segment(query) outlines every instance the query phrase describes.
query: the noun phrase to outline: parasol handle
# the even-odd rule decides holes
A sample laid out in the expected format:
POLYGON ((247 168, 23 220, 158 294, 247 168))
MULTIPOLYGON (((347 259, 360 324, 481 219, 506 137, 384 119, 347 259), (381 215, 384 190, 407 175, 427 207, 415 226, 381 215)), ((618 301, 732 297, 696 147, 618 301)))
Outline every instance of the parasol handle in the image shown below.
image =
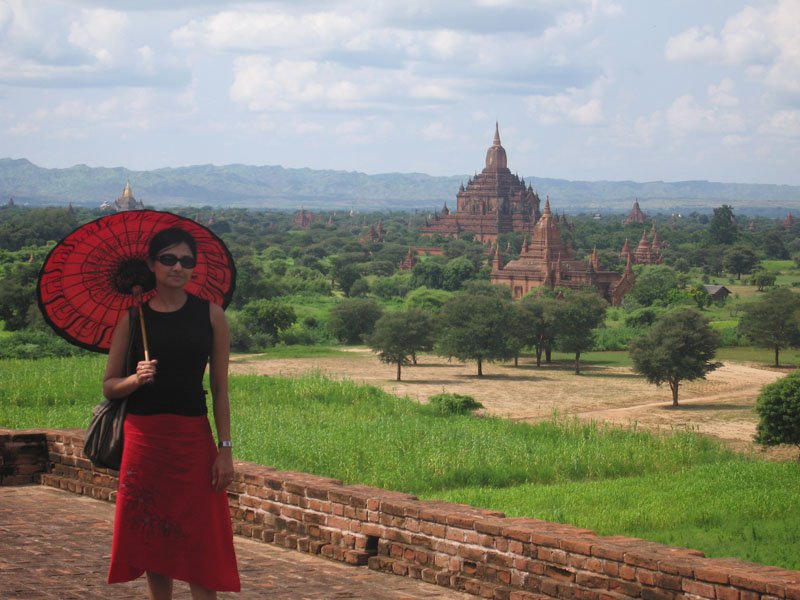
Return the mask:
POLYGON ((136 299, 138 312, 141 329, 144 353, 144 359, 149 362, 149 351, 147 337, 142 308, 142 287, 137 285, 132 288, 134 298, 136 299))

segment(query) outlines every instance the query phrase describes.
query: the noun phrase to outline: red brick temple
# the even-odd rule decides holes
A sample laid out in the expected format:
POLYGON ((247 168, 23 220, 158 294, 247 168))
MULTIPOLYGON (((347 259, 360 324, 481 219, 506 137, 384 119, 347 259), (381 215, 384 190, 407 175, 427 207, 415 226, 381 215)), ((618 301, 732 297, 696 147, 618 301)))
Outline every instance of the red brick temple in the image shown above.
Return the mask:
POLYGON ((292 222, 293 224, 302 228, 307 228, 314 222, 316 217, 314 213, 308 212, 301 208, 300 212, 296 214, 292 222))
POLYGON ((635 199, 633 206, 630 212, 626 218, 623 222, 624 225, 635 223, 645 223, 646 219, 646 215, 642 211, 640 207, 637 199, 635 199))
POLYGON ((625 271, 622 275, 613 271, 602 271, 596 249, 588 260, 575 259, 572 246, 563 244, 557 217, 552 216, 549 199, 547 198, 543 214, 534 227, 531 242, 526 238, 519 258, 503 264, 500 249, 495 250, 490 281, 494 284, 507 285, 511 288, 513 299, 519 299, 538 287, 554 288, 559 287, 575 288, 589 286, 595 287, 602 296, 614 306, 620 305, 624 296, 633 288, 634 276, 631 266, 630 253, 625 271))
POLYGON ((651 232, 649 238, 646 228, 638 245, 635 250, 631 250, 627 238, 620 254, 620 258, 626 258, 634 264, 651 265, 663 264, 664 260, 662 253, 663 245, 657 230, 655 221, 653 221, 651 232))
POLYGON ((457 194, 456 210, 452 214, 445 203, 442 211, 434 215, 433 220, 420 228, 420 233, 428 236, 441 235, 445 237, 458 238, 467 232, 473 234, 475 240, 485 243, 496 242, 498 234, 515 232, 530 234, 540 215, 539 210, 540 200, 538 194, 520 178, 508 169, 506 152, 501 143, 497 124, 492 146, 487 150, 485 166, 481 173, 469 179, 466 187, 462 185, 457 194))

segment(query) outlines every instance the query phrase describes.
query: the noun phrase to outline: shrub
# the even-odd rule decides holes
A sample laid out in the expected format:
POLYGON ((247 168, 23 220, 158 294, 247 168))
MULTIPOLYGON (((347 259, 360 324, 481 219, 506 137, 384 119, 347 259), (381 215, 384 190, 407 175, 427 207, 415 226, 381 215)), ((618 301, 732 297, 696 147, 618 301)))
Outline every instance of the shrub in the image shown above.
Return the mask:
POLYGON ((602 328, 596 329, 593 333, 593 341, 592 350, 600 352, 605 351, 619 351, 628 349, 630 340, 642 335, 643 329, 629 326, 616 328, 602 328))
POLYGON ((483 405, 470 396, 463 395, 452 393, 439 393, 428 398, 428 406, 437 414, 445 416, 450 415, 463 415, 477 409, 483 408, 483 405))
POLYGON ((665 311, 650 307, 646 307, 631 311, 624 319, 624 324, 629 327, 635 328, 640 327, 647 327, 651 325, 656 321, 658 317, 662 315, 665 311))
POLYGON ((0 338, 0 359, 36 359, 52 357, 64 357, 85 354, 87 351, 72 345, 49 331, 39 331, 24 329, 0 338))
POLYGON ((755 438, 756 443, 767 445, 792 444, 800 447, 800 371, 795 371, 784 378, 763 387, 757 401, 755 409, 759 417, 755 438))
POLYGON ((362 336, 372 333, 375 324, 382 313, 382 309, 373 299, 346 299, 331 309, 328 327, 332 335, 342 342, 352 344, 362 342, 362 336))

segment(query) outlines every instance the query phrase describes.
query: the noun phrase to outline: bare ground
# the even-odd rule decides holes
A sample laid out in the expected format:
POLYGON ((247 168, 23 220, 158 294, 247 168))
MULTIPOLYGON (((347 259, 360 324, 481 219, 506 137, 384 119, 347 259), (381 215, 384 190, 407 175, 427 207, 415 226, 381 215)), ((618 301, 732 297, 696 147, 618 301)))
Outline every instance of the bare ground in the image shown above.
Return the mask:
POLYGON ((269 375, 290 377, 316 371, 334 378, 348 379, 380 387, 391 393, 423 402, 430 396, 444 391, 472 396, 483 404, 487 413, 521 421, 536 421, 550 418, 553 413, 621 425, 636 423, 638 427, 655 430, 691 430, 720 439, 735 450, 746 452, 754 451, 776 460, 796 458, 795 448, 782 447, 765 450, 751 443, 758 420, 753 408, 761 387, 785 375, 789 370, 777 370, 758 365, 728 362, 702 380, 681 384, 678 408, 671 407, 671 393, 668 386, 653 386, 627 368, 592 365, 582 369, 580 377, 564 365, 536 367, 530 360, 521 359, 518 367, 505 363, 484 363, 482 378, 478 378, 476 363, 462 363, 433 356, 421 356, 418 365, 402 367, 402 382, 395 381, 396 366, 381 363, 369 350, 355 350, 346 355, 323 358, 258 360, 253 357, 240 356, 231 358, 232 373, 269 375))

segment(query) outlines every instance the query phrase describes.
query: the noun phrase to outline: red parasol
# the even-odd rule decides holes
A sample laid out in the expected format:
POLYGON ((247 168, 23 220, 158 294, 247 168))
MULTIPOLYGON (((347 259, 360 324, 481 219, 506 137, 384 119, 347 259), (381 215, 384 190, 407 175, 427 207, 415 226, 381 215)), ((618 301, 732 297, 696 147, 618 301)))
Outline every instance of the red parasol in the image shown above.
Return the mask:
POLYGON ((80 227, 65 237, 48 255, 40 272, 37 290, 38 302, 44 317, 57 333, 73 344, 94 351, 108 353, 113 330, 122 313, 136 303, 133 288, 141 285, 145 302, 155 294, 153 276, 146 264, 148 241, 162 229, 178 227, 190 233, 197 242, 197 264, 186 287, 187 292, 226 307, 230 301, 235 287, 235 268, 231 254, 221 239, 208 229, 192 220, 167 212, 147 210, 132 210, 102 217, 80 227))

